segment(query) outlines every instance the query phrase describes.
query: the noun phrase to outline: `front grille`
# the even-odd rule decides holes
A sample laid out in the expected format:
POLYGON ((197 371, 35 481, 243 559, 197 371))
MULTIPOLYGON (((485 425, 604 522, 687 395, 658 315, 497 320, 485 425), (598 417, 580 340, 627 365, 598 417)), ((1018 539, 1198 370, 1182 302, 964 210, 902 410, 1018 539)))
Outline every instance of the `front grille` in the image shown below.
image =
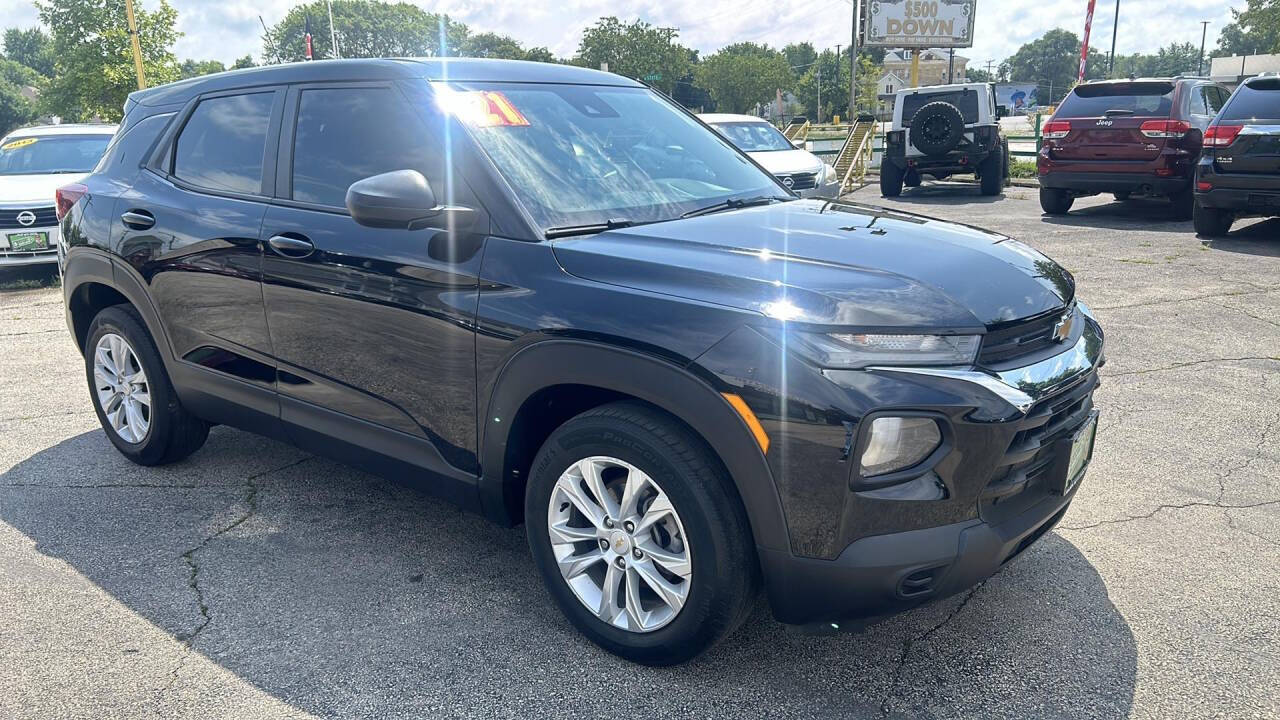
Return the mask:
POLYGON ((783 174, 777 175, 778 179, 786 185, 786 178, 791 178, 790 190, 800 190, 811 189, 817 186, 817 173, 795 173, 793 174, 783 174))
POLYGON ((983 337, 979 357, 979 364, 986 366, 999 364, 1031 354, 1055 344, 1055 330, 1063 315, 1063 310, 1059 309, 1030 318, 992 326, 983 337))
POLYGON ((0 210, 0 229, 6 230, 32 228, 45 228, 58 225, 54 206, 42 207, 7 209, 0 210), (35 221, 27 225, 20 223, 17 217, 24 212, 32 212, 35 216, 35 221))
POLYGON ((1093 411, 1092 394, 1098 384, 1098 374, 1090 373, 1068 388, 1038 402, 1019 423, 1019 427, 983 493, 982 513, 989 522, 998 522, 998 518, 1015 515, 1044 496, 1048 479, 1047 475, 1058 459, 1056 443, 1069 437, 1085 422, 1093 411))

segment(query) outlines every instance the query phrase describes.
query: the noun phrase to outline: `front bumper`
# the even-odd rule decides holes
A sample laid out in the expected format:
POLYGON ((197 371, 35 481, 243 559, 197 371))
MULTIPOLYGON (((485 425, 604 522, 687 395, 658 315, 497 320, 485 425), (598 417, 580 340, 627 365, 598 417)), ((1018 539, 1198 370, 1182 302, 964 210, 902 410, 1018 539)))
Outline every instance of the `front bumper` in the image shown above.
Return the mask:
POLYGON ((839 194, 840 184, 838 180, 833 182, 819 185, 815 187, 794 192, 802 198, 814 198, 833 199, 838 198, 839 194))
MULTIPOLYGON (((781 371, 787 396, 775 400, 773 415, 749 379, 737 388, 757 414, 773 442, 767 455, 786 519, 790 548, 757 547, 773 612, 780 621, 799 625, 886 614, 958 592, 989 576, 1048 531, 1065 512, 1084 475, 1062 493, 1071 439, 1094 417, 1092 397, 1104 359, 1102 330, 1082 306, 1070 339, 1012 364, 986 369, 883 367, 846 371, 797 370, 798 362, 781 371), (933 415, 944 429, 945 449, 904 474, 907 478, 889 487, 870 486, 858 478, 860 435, 867 415, 904 413, 933 415)), ((772 374, 767 351, 754 357, 741 346, 724 347, 759 376, 772 374)))

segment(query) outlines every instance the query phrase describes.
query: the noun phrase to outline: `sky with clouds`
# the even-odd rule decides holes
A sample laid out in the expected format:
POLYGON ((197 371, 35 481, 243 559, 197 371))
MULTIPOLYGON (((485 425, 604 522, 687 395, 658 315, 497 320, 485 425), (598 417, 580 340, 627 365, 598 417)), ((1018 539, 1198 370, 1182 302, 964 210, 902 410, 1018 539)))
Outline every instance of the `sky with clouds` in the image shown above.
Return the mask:
MULTIPOLYGON (((538 0, 531 3, 514 3, 509 0, 416 1, 427 11, 445 13, 468 24, 475 31, 491 31, 510 35, 528 46, 546 46, 561 57, 574 54, 582 30, 601 16, 615 15, 626 21, 638 18, 659 26, 679 28, 679 41, 706 54, 730 42, 757 41, 780 47, 791 42, 809 41, 820 48, 849 44, 852 8, 850 0, 702 0, 696 3, 653 0, 538 0)), ((283 17, 294 0, 169 0, 178 12, 178 29, 184 34, 175 47, 179 59, 215 59, 228 63, 246 54, 260 57, 262 28, 259 17, 269 26, 283 17)), ((989 58, 997 63, 1049 29, 1060 27, 1081 34, 1088 1, 1048 2, 1041 0, 978 0, 974 47, 957 52, 982 67, 989 58)), ((1201 42, 1201 20, 1210 20, 1207 50, 1213 49, 1218 29, 1231 20, 1230 5, 1244 6, 1243 0, 1122 0, 1117 43, 1117 53, 1150 52, 1171 42, 1201 42)), ((1110 46, 1116 0, 1097 0, 1091 44, 1106 52, 1110 46)), ((36 10, 28 0, 0 0, 0 27, 30 26, 38 23, 36 10)), ((155 7, 159 0, 134 0, 145 7, 155 7)))

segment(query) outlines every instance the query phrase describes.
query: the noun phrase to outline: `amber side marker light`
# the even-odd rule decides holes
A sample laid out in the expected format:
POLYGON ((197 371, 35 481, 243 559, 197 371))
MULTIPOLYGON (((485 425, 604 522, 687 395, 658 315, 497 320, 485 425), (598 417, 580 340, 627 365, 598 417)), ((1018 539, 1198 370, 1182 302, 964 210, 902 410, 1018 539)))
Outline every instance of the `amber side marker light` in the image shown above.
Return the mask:
POLYGON ((721 393, 724 397, 742 418, 752 433, 762 452, 767 454, 770 442, 768 437, 756 416, 739 395, 731 393, 721 393))

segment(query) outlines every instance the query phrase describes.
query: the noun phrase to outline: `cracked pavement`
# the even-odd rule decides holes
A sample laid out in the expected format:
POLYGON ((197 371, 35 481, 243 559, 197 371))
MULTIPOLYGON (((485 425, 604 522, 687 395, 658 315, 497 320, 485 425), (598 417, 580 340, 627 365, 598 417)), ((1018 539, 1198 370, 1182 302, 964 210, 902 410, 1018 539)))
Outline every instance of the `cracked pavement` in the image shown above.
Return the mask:
MULTIPOLYGON (((0 718, 423 717, 634 716, 639 709, 661 716, 983 718, 1280 717, 1280 404, 1280 221, 1251 222, 1223 240, 1201 241, 1156 202, 1085 199, 1067 218, 1041 218, 1033 189, 1011 188, 999 203, 980 197, 972 186, 929 184, 891 202, 893 206, 1000 230, 1047 252, 1068 267, 1108 331, 1108 364, 1095 400, 1103 415, 1092 467, 1061 526, 981 586, 853 633, 804 635, 775 623, 762 604, 740 632, 705 656, 679 668, 653 669, 625 664, 582 640, 549 602, 531 565, 521 529, 499 529, 416 491, 239 431, 216 427, 205 447, 183 463, 163 468, 134 467, 113 451, 91 411, 81 362, 65 329, 58 289, 0 291, 0 668, 0 718)), ((873 187, 854 197, 880 203, 873 187)))

